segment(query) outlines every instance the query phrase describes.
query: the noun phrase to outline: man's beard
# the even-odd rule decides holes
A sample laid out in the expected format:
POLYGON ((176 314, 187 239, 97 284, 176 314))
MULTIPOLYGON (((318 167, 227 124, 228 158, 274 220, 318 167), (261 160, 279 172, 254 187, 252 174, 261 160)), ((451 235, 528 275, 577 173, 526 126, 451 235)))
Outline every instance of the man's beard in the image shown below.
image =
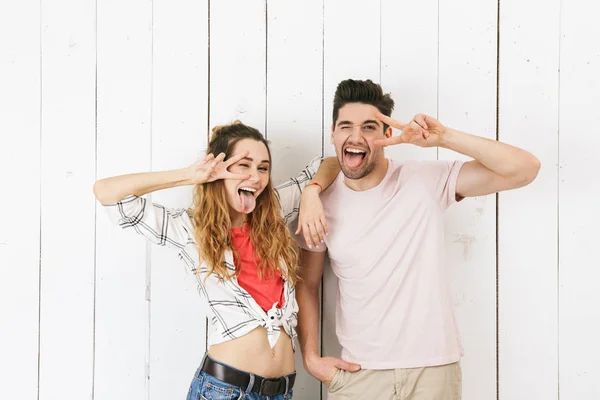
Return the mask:
POLYGON ((363 178, 369 174, 375 169, 376 163, 372 160, 368 162, 365 160, 365 164, 359 168, 353 169, 346 166, 343 162, 339 162, 339 157, 338 161, 340 165, 342 172, 346 178, 354 180, 358 180, 363 178))

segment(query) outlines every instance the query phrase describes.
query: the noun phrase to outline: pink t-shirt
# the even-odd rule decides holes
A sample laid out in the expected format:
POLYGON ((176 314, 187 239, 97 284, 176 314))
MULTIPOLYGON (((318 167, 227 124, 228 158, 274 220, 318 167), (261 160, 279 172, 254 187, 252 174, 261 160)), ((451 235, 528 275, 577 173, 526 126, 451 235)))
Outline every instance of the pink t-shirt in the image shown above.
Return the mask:
POLYGON ((456 201, 456 182, 463 161, 398 162, 390 160, 387 172, 380 185, 365 191, 354 191, 345 185, 343 173, 321 196, 329 228, 325 243, 312 251, 324 251, 326 246, 334 273, 338 278, 338 297, 336 303, 336 332, 342 348, 342 359, 357 363, 365 369, 383 369, 406 368, 440 365, 458 361, 463 354, 460 336, 455 318, 447 268, 444 240, 443 212, 456 201))

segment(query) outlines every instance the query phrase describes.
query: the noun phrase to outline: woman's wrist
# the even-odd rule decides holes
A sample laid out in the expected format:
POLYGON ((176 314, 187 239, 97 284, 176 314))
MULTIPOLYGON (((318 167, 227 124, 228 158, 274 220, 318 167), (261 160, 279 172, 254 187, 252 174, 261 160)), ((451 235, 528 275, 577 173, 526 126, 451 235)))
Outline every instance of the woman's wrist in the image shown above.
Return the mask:
POLYGON ((310 193, 310 191, 315 190, 317 194, 320 194, 323 190, 322 186, 317 182, 312 182, 308 184, 304 187, 305 191, 308 189, 310 193))
POLYGON ((199 181, 196 172, 193 168, 188 167, 180 170, 175 170, 176 185, 179 186, 190 185, 203 184, 207 181, 199 181))

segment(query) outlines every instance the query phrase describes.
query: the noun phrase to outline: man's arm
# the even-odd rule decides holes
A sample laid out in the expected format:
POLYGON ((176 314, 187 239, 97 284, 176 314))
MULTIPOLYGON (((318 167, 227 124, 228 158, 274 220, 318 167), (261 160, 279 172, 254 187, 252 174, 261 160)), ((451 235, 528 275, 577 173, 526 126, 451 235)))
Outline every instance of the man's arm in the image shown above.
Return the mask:
POLYGON ((436 146, 449 149, 475 159, 464 164, 458 176, 456 191, 456 195, 460 197, 469 197, 486 195, 506 190, 516 189, 532 182, 536 177, 540 168, 540 161, 534 156, 525 150, 496 141, 472 135, 446 127, 435 119, 423 114, 419 114, 408 124, 404 124, 378 113, 377 118, 393 127, 404 131, 401 135, 375 141, 376 144, 385 146, 406 143, 410 143, 423 147, 432 147, 436 146))
POLYGON ((328 232, 327 224, 322 204, 319 197, 320 193, 328 188, 335 180, 341 169, 338 161, 336 157, 328 157, 322 161, 316 173, 311 180, 305 187, 301 197, 298 221, 298 227, 296 234, 303 234, 305 242, 310 248, 324 242, 324 237, 328 232))
POLYGON ((318 339, 319 313, 319 301, 318 292, 324 267, 325 252, 313 252, 302 249, 300 260, 300 278, 296 290, 296 297, 299 305, 298 322, 298 336, 305 369, 313 376, 326 385, 330 383, 338 369, 342 369, 355 372, 359 370, 360 366, 348 363, 338 358, 328 357, 320 357, 318 339))
POLYGON ((456 194, 461 197, 470 197, 486 195, 502 191, 516 189, 529 184, 535 179, 540 168, 540 161, 534 156, 525 150, 496 141, 472 135, 448 128, 441 141, 440 147, 446 148, 475 159, 464 164, 458 176, 456 187, 456 194))

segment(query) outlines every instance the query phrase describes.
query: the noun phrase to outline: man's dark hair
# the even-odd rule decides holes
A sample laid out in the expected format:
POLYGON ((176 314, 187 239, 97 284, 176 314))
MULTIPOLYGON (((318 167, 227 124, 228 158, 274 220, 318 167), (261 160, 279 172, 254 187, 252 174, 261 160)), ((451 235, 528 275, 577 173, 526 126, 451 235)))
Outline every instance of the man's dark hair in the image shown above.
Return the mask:
MULTIPOLYGON (((339 83, 334 96, 333 109, 333 124, 335 127, 339 114, 340 108, 350 103, 361 103, 371 105, 377 108, 383 114, 390 117, 394 107, 394 101, 389 94, 384 94, 380 85, 375 83, 370 80, 358 80, 348 79, 339 83)), ((384 130, 388 128, 384 123, 384 130)))

